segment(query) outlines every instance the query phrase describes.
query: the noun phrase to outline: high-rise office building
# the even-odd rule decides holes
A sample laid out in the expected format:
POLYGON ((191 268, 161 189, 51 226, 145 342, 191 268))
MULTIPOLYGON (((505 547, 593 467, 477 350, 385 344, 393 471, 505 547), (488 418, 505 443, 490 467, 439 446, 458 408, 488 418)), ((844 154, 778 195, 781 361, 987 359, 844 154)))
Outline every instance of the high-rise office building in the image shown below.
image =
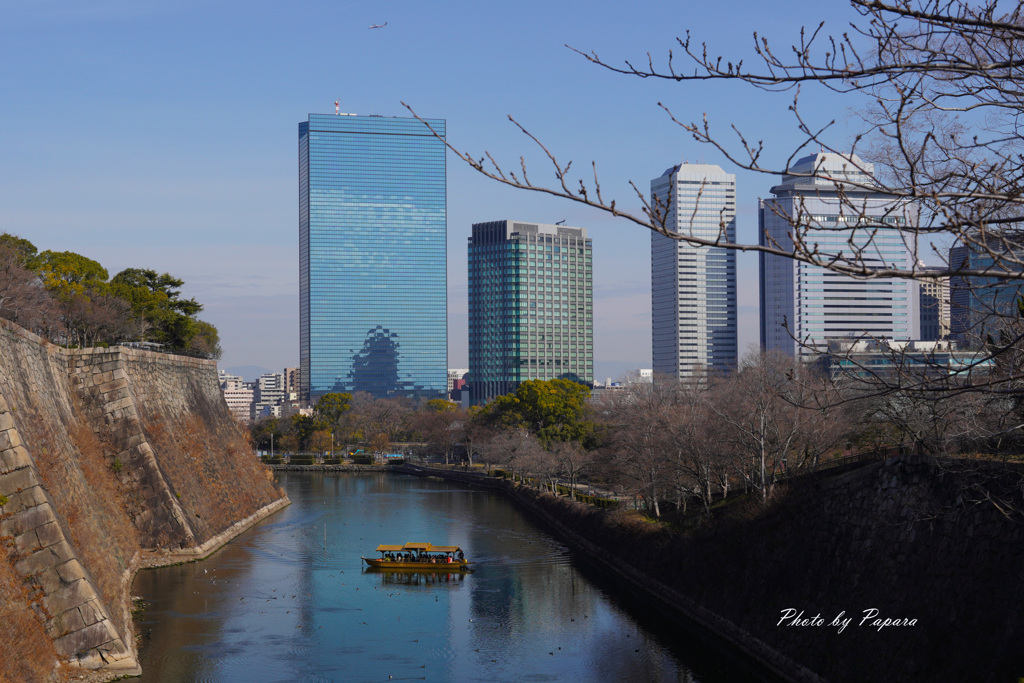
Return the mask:
MULTIPOLYGON (((697 367, 720 372, 735 368, 737 361, 736 255, 733 250, 716 247, 697 246, 652 232, 651 251, 653 373, 682 378, 691 376, 697 367)), ((652 202, 666 212, 666 229, 679 235, 713 240, 720 237, 729 242, 736 241, 735 198, 735 176, 714 165, 684 163, 670 168, 651 182, 652 202)))
POLYGON ((949 277, 950 329, 950 339, 962 345, 966 344, 970 325, 970 318, 971 300, 969 284, 969 278, 955 273, 957 270, 969 268, 969 247, 959 244, 949 249, 949 259, 948 263, 950 270, 955 272, 949 277))
POLYGON ((445 392, 447 361, 446 240, 446 201, 445 120, 371 116, 310 114, 307 122, 299 122, 300 288, 300 386, 303 400, 312 402, 327 391, 368 392, 378 397, 407 396, 441 397, 445 392))
POLYGON ((469 242, 469 380, 472 403, 479 404, 514 391, 521 382, 534 379, 567 378, 592 387, 593 380, 592 246, 584 228, 503 220, 474 224, 469 242))
MULTIPOLYGON (((854 156, 818 152, 798 160, 771 191, 776 197, 759 202, 760 244, 793 250, 793 222, 811 226, 803 237, 818 249, 823 258, 872 245, 862 254, 862 261, 870 267, 910 269, 916 264, 902 228, 917 219, 914 207, 870 188, 873 165, 854 156)), ((920 339, 919 291, 916 281, 896 278, 853 278, 782 256, 760 253, 761 345, 764 350, 779 350, 791 356, 808 356, 827 350, 829 339, 874 338, 900 341, 920 339)))
MULTIPOLYGON (((934 341, 949 338, 950 330, 949 276, 931 275, 919 279, 920 341, 934 341)), ((926 272, 943 272, 945 268, 927 268, 926 272)))
POLYGON ((1019 264, 1024 253, 1024 232, 1016 229, 1005 229, 974 235, 968 245, 960 243, 949 249, 949 265, 954 270, 965 269, 991 272, 986 276, 966 276, 955 274, 950 277, 951 337, 962 345, 974 348, 982 346, 990 336, 994 340, 1013 337, 1018 333, 1009 329, 1016 326, 1020 316, 1018 303, 1024 293, 1024 286, 1017 277, 1022 269, 1019 264))

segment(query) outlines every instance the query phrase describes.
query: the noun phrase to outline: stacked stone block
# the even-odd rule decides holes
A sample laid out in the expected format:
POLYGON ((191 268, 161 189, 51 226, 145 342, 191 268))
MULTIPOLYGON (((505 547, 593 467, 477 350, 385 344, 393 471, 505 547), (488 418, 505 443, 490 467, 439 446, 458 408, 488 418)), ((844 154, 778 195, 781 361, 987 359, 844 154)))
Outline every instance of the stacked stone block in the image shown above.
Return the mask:
MULTIPOLYGON (((133 486, 140 495, 142 504, 132 512, 136 526, 143 534, 145 544, 150 547, 187 547, 195 545, 195 537, 177 500, 162 473, 141 424, 125 366, 125 356, 134 350, 118 348, 114 349, 86 349, 71 351, 68 362, 71 383, 82 399, 89 423, 111 444, 115 459, 120 462, 133 486)), ((165 363, 177 361, 162 354, 152 354, 162 357, 165 363)))
POLYGON ((0 544, 29 592, 31 605, 65 661, 86 668, 103 668, 115 674, 138 673, 130 615, 130 582, 137 568, 203 556, 257 520, 288 503, 286 497, 267 478, 255 458, 238 457, 248 450, 218 392, 214 362, 132 349, 62 349, 5 320, 0 320, 0 503, 0 544), (224 482, 238 476, 252 491, 246 505, 203 516, 201 539, 178 499, 209 500, 210 477, 175 482, 173 473, 189 468, 222 472, 224 482), (199 425, 194 437, 210 447, 185 463, 178 452, 158 452, 147 428, 162 423, 166 425, 164 445, 173 444, 175 420, 199 425), (103 494, 93 488, 92 482, 107 489, 103 494), (75 548, 76 538, 88 546, 75 548))
POLYGON ((16 559, 15 568, 36 590, 36 610, 43 617, 46 630, 55 641, 57 652, 71 662, 87 668, 105 667, 126 673, 137 672, 137 661, 114 626, 88 575, 68 541, 54 507, 41 482, 31 457, 23 444, 6 401, 0 396, 0 497, 0 536, 10 539, 16 559))

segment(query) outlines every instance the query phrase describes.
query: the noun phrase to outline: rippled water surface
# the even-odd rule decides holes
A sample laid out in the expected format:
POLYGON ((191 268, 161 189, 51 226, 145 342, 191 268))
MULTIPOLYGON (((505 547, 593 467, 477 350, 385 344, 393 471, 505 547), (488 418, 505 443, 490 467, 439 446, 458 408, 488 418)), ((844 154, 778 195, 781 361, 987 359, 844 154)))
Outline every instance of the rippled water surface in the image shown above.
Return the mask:
POLYGON ((293 504, 250 530, 205 561, 139 573, 133 591, 147 602, 145 614, 137 621, 144 681, 667 681, 712 680, 684 663, 685 638, 667 625, 646 617, 642 608, 629 611, 575 567, 567 548, 530 522, 508 500, 496 494, 443 482, 387 474, 337 475, 279 473, 293 504), (373 573, 361 567, 361 555, 373 556, 379 543, 399 544, 411 541, 460 545, 478 569, 470 574, 373 573))

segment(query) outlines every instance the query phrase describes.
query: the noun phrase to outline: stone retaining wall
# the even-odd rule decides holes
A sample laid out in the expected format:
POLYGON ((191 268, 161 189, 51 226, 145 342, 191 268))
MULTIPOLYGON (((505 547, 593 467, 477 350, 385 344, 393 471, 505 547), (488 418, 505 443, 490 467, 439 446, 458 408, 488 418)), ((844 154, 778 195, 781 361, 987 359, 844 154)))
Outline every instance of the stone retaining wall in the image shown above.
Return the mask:
POLYGON ((255 521, 288 502, 267 468, 258 463, 220 396, 214 362, 126 348, 65 350, 0 319, 0 503, 0 538, 9 564, 27 587, 25 604, 6 605, 3 609, 33 612, 53 640, 55 652, 66 664, 118 674, 139 672, 130 615, 130 582, 138 567, 204 556, 255 521))
POLYGON ((1024 522, 1024 473, 1018 467, 983 461, 934 461, 905 455, 825 477, 790 483, 767 510, 755 505, 727 523, 715 523, 689 536, 637 520, 628 513, 602 511, 504 482, 407 465, 406 473, 447 478, 504 490, 595 561, 759 662, 765 671, 788 680, 881 681, 896 680, 962 681, 967 680, 1015 680, 1024 675, 1024 522), (876 609, 880 618, 916 620, 912 626, 879 628, 861 622, 865 610, 876 609), (783 609, 801 610, 806 621, 820 613, 822 624, 797 626, 779 625, 783 609), (830 623, 841 614, 853 620, 842 632, 830 623))
POLYGON ((395 466, 385 465, 359 465, 349 464, 327 465, 300 465, 279 464, 268 466, 274 471, 297 471, 320 472, 379 472, 394 471, 395 466))

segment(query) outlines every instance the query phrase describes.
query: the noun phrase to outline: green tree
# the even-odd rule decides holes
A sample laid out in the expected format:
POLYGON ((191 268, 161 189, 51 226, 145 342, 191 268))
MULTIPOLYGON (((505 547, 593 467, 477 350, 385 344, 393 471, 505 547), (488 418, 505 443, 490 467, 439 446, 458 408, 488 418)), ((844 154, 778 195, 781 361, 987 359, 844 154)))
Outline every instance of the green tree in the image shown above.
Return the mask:
POLYGON ((322 395, 314 406, 313 413, 319 426, 329 431, 331 438, 332 448, 331 457, 334 457, 333 448, 334 443, 342 444, 354 435, 349 418, 352 407, 352 395, 348 393, 333 392, 322 395))
POLYGON ((329 428, 333 428, 337 425, 344 414, 351 410, 352 406, 352 395, 348 393, 333 392, 322 395, 315 404, 314 409, 314 414, 329 428))
POLYGON ((151 269, 128 268, 118 273, 110 282, 111 291, 130 303, 133 313, 148 325, 146 339, 165 345, 170 349, 217 357, 221 354, 218 331, 212 324, 195 318, 204 308, 194 298, 182 298, 181 291, 184 281, 167 273, 160 273, 151 269))
POLYGON ((217 328, 210 323, 200 320, 195 320, 195 332, 191 337, 185 350, 191 353, 206 356, 212 358, 220 358, 222 354, 222 349, 219 343, 219 334, 217 328))
POLYGON ((74 293, 90 290, 103 289, 108 278, 108 271, 98 262, 73 252, 57 252, 46 250, 32 260, 33 269, 39 274, 48 290, 60 296, 69 298, 74 293))
POLYGON ((254 445, 259 450, 271 451, 272 444, 276 447, 284 433, 282 426, 279 419, 275 417, 268 417, 253 423, 250 427, 250 431, 254 445))
POLYGON ((34 244, 28 240, 5 232, 0 235, 0 247, 10 250, 16 254, 18 262, 21 266, 32 269, 33 262, 37 255, 38 251, 34 244))
POLYGON ((425 406, 428 411, 437 413, 454 412, 458 410, 458 405, 445 399, 431 399, 425 402, 425 406))
POLYGON ((70 344, 87 346, 101 342, 115 342, 135 329, 131 309, 125 301, 111 291, 107 270, 98 262, 73 252, 45 251, 29 261, 45 287, 58 306, 65 329, 64 341, 70 344))
POLYGON ((317 428, 316 420, 312 416, 299 414, 295 414, 291 416, 287 432, 295 437, 297 441, 297 446, 299 450, 305 450, 308 444, 310 439, 317 428))
POLYGON ((486 409, 494 425, 504 428, 526 427, 547 448, 551 443, 574 441, 584 446, 592 445, 595 435, 594 423, 587 418, 587 400, 591 392, 586 386, 564 379, 532 380, 521 383, 515 393, 496 398, 486 409))

